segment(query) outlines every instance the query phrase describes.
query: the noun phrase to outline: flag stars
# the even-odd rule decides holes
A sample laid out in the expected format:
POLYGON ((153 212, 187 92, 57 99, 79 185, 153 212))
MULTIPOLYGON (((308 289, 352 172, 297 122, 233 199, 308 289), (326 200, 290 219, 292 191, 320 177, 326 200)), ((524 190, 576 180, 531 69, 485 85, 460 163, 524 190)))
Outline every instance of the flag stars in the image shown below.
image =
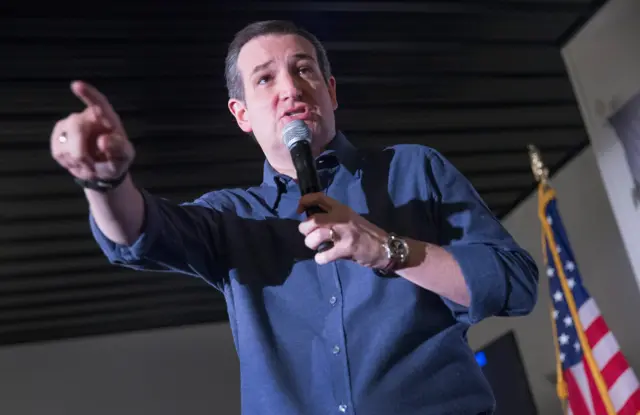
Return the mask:
POLYGON ((563 300, 563 295, 558 289, 553 295, 553 299, 554 297, 555 302, 559 302, 563 300))
POLYGON ((550 279, 551 278, 555 276, 555 269, 552 267, 548 267, 547 270, 547 275, 550 279))
POLYGON ((569 337, 566 333, 562 333, 558 340, 559 340, 560 344, 562 345, 566 345, 569 341, 569 337))
POLYGON ((567 328, 571 326, 572 324, 572 320, 570 316, 568 316, 563 319, 563 321, 564 323, 567 328))
POLYGON ((559 312, 558 310, 554 310, 553 313, 553 319, 556 320, 557 320, 558 316, 559 316, 559 312))
POLYGON ((575 263, 571 261, 567 261, 565 265, 565 269, 569 272, 573 272, 575 269, 575 263))
POLYGON ((560 353, 559 356, 560 361, 563 362, 564 362, 566 357, 565 353, 560 353))
POLYGON ((570 289, 572 289, 576 286, 576 282, 574 278, 569 278, 567 281, 567 285, 568 285, 570 289))
POLYGON ((580 343, 577 341, 576 341, 573 346, 576 352, 578 352, 580 349, 580 343))
POLYGON ((553 224, 553 220, 551 216, 547 216, 546 219, 548 224, 551 225, 553 224))

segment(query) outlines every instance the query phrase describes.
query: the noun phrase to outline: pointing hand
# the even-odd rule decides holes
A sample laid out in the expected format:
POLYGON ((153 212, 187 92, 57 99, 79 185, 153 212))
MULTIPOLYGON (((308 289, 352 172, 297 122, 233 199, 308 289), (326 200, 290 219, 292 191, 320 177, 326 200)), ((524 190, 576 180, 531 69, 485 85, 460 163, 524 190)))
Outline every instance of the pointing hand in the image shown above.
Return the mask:
POLYGON ((74 176, 83 180, 90 180, 101 179, 106 180, 118 178, 127 171, 135 156, 135 151, 126 133, 118 116, 105 96, 92 86, 82 81, 76 81, 71 84, 71 90, 87 107, 81 112, 71 114, 67 117, 58 121, 54 127, 50 138, 51 156, 74 176))

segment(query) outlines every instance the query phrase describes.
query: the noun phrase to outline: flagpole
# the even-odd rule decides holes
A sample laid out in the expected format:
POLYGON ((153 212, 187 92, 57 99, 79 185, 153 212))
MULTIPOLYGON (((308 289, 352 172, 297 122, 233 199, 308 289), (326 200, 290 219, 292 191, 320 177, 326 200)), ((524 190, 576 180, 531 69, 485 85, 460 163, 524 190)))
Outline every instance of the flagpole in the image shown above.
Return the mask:
MULTIPOLYGON (((607 387, 601 374, 597 366, 580 320, 574 298, 568 286, 564 272, 564 268, 561 262, 553 236, 553 232, 545 219, 544 206, 555 196, 555 192, 551 189, 547 192, 543 192, 550 187, 548 181, 548 170, 544 165, 539 151, 535 146, 530 144, 528 147, 532 171, 539 184, 539 215, 543 230, 543 239, 550 244, 549 249, 552 255, 557 272, 558 277, 571 315, 575 325, 576 330, 583 352, 588 367, 592 375, 597 388, 608 415, 615 415, 615 411, 609 395, 607 387)), ((552 324, 555 333, 555 322, 552 320, 552 324)), ((557 364, 557 370, 561 370, 561 365, 557 364)), ((560 355, 556 354, 557 363, 560 355)))
MULTIPOLYGON (((555 321, 553 317, 553 307, 549 306, 552 332, 556 364, 556 392, 558 397, 561 401, 562 409, 563 414, 568 414, 568 407, 567 403, 568 393, 567 386, 563 376, 562 365, 560 358, 560 352, 557 337, 557 330, 555 326, 555 321)), ((543 162, 539 151, 535 146, 530 144, 528 148, 531 164, 531 168, 535 179, 539 184, 538 188, 539 192, 539 201, 543 197, 542 193, 544 188, 548 187, 548 170, 543 162)), ((543 231, 541 234, 542 253, 546 252, 546 239, 543 231)), ((545 265, 547 265, 546 256, 543 255, 545 265)))

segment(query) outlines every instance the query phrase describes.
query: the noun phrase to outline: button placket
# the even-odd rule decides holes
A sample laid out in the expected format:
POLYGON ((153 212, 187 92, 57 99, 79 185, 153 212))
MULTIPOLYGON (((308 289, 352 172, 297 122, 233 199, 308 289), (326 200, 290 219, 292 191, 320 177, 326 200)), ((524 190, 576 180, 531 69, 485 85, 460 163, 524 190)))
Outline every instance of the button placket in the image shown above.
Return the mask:
MULTIPOLYGON (((322 268, 327 277, 324 281, 333 281, 333 286, 328 299, 330 306, 327 318, 327 327, 325 340, 327 345, 330 358, 329 364, 331 367, 333 388, 339 413, 347 413, 351 400, 350 379, 349 379, 344 328, 344 302, 339 264, 335 262, 322 268)), ((329 176, 332 180, 328 181, 326 190, 327 195, 339 201, 345 200, 344 190, 348 182, 343 186, 335 187, 337 183, 344 182, 346 177, 337 164, 335 170, 329 176)))

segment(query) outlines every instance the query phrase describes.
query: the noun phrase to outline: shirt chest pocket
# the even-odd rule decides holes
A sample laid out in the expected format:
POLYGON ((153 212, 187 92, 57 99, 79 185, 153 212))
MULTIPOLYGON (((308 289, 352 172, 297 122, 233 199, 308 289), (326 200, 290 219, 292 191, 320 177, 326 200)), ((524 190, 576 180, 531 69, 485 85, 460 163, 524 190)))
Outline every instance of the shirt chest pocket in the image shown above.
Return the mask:
POLYGON ((392 232, 402 236, 426 242, 437 243, 438 239, 438 224, 433 219, 431 201, 414 198, 405 203, 394 203, 387 193, 386 187, 382 186, 380 188, 361 195, 357 200, 356 206, 360 205, 359 209, 363 217, 387 232, 392 232))
POLYGON ((289 276, 296 262, 313 258, 313 252, 305 246, 303 236, 298 230, 299 221, 291 219, 271 218, 259 219, 236 218, 228 221, 225 225, 226 234, 224 239, 227 245, 225 249, 230 270, 242 285, 270 286, 282 285, 289 276))

